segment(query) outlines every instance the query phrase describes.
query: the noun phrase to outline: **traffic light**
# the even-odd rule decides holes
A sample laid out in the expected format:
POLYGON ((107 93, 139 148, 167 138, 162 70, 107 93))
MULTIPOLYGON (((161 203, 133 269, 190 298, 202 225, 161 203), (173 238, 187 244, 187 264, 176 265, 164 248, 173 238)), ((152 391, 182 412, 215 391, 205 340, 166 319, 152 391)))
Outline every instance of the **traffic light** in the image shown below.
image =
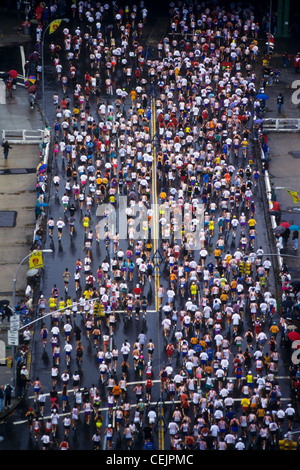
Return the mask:
POLYGON ((246 262, 244 267, 244 271, 245 275, 248 275, 249 276, 251 272, 251 263, 247 261, 246 262))
POLYGON ((239 270, 240 274, 244 274, 244 269, 245 265, 244 261, 241 261, 239 266, 239 270))
POLYGON ((100 311, 99 307, 99 303, 97 302, 95 302, 93 308, 93 312, 94 316, 97 316, 95 317, 99 316, 100 311))
POLYGON ((104 305, 100 303, 99 305, 98 303, 99 307, 99 316, 102 317, 105 315, 105 309, 104 305))
POLYGON ((283 440, 279 440, 279 449, 282 450, 296 450, 297 446, 297 443, 289 439, 285 439, 283 440))

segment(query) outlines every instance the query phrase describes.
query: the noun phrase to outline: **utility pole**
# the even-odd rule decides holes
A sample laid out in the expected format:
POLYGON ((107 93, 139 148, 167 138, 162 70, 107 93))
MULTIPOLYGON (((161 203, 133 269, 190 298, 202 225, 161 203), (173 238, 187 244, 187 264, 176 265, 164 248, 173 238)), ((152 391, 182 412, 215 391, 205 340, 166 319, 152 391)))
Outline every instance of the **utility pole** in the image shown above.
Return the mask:
POLYGON ((271 33, 272 17, 272 0, 270 0, 270 4, 269 17, 269 23, 268 40, 268 47, 267 52, 269 58, 270 49, 271 33))
MULTIPOLYGON (((12 385, 14 389, 16 385, 16 346, 18 343, 18 335, 20 327, 19 324, 20 317, 16 311, 16 292, 17 278, 19 270, 22 264, 31 256, 36 252, 34 251, 27 254, 18 265, 15 276, 13 280, 13 303, 12 307, 13 311, 13 316, 11 317, 11 321, 10 336, 12 340, 13 344, 12 366, 12 385)), ((51 249, 43 249, 41 250, 35 250, 43 253, 51 253, 54 251, 51 249)))

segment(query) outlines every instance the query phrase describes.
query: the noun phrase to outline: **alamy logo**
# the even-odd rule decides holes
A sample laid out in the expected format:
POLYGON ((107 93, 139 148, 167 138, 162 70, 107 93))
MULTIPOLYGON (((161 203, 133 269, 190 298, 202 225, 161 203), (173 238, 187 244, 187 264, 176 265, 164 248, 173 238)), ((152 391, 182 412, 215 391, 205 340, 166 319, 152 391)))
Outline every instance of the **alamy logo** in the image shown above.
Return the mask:
POLYGON ((147 206, 142 203, 131 205, 126 196, 120 196, 119 201, 118 210, 111 204, 103 204, 98 206, 96 215, 101 218, 95 228, 98 239, 106 239, 108 233, 112 237, 118 234, 120 241, 121 239, 131 241, 139 239, 156 239, 169 240, 172 235, 174 241, 185 240, 188 245, 188 250, 197 250, 201 249, 200 236, 204 229, 204 204, 199 204, 195 205, 188 203, 180 205, 176 203, 170 207, 169 202, 147 206))
POLYGON ((298 105, 300 104, 300 80, 296 80, 292 82, 291 88, 295 90, 292 94, 292 98, 291 96, 292 102, 293 104, 298 105))
POLYGON ((292 344, 292 349, 294 349, 294 352, 292 353, 291 360, 294 365, 299 365, 300 363, 300 340, 294 340, 292 344))

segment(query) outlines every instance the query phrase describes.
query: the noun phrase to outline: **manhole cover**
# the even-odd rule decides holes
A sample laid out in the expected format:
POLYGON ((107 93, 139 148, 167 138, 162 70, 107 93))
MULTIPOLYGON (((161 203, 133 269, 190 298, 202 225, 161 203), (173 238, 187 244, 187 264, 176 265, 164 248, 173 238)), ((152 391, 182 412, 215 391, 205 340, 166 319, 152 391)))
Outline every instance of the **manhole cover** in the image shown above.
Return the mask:
POLYGON ((0 211, 0 227, 13 227, 16 225, 16 221, 17 213, 16 211, 0 211))
POLYGON ((36 168, 13 168, 11 169, 5 169, 0 171, 0 174, 21 174, 36 173, 36 168))

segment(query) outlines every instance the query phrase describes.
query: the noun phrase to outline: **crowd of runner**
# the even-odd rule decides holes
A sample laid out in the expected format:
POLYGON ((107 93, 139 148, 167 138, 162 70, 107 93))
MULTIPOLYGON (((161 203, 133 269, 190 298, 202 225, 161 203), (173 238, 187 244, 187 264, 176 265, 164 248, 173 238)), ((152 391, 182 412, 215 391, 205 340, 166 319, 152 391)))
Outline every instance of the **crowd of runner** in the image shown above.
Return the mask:
POLYGON ((146 406, 158 381, 162 396, 173 403, 174 410, 168 423, 171 449, 247 449, 246 444, 265 449, 278 444, 285 422, 292 431, 295 409, 281 401, 282 392, 277 376, 280 341, 287 325, 278 315, 275 296, 269 285, 273 264, 261 248, 255 212, 260 176, 251 143, 253 119, 259 116, 261 102, 255 97, 260 85, 254 72, 259 52, 258 45, 259 27, 250 8, 236 8, 230 13, 223 7, 170 2, 168 34, 158 43, 155 58, 147 56, 142 39, 148 13, 144 3, 121 7, 115 3, 91 7, 85 2, 79 2, 73 16, 79 21, 63 27, 64 45, 49 44, 58 86, 52 102, 55 109, 53 167, 65 168, 64 179, 55 172, 52 186, 64 212, 47 220, 47 235, 52 243, 75 236, 80 223, 85 233, 82 256, 66 269, 51 291, 40 296, 38 304, 39 316, 51 311, 51 326, 46 319, 40 333, 44 348, 51 348, 53 357, 51 376, 53 388, 50 393, 51 417, 43 422, 45 392, 38 378, 32 380, 35 407, 28 411, 29 427, 46 450, 56 436, 58 423, 63 421, 65 432, 60 448, 70 448, 69 434, 76 431, 81 412, 85 422, 95 430, 91 445, 100 449, 105 435, 107 449, 111 448, 116 437, 122 435, 129 449, 134 443, 135 437, 142 429, 146 449, 153 448, 156 411, 146 406), (152 339, 146 339, 142 328, 135 344, 111 342, 119 317, 117 311, 122 310, 129 320, 147 321, 148 300, 146 294, 156 275, 151 236, 152 211, 153 129, 151 122, 151 92, 155 98, 157 136, 155 169, 158 183, 159 223, 162 278, 168 282, 160 284, 157 292, 166 362, 156 378, 153 373, 152 356, 158 353, 152 339), (117 208, 120 195, 127 195, 128 239, 124 246, 119 233, 110 232, 112 211, 106 209, 104 233, 92 224, 96 211, 105 204, 117 208), (100 373, 91 386, 81 387, 79 372, 84 352, 81 340, 83 334, 93 343, 100 373), (141 382, 133 387, 137 405, 131 406, 127 399, 127 373, 134 367, 141 382), (102 241, 104 236, 108 256, 99 264, 92 256, 92 246, 102 241), (138 237, 133 216, 140 207, 146 210, 145 222, 138 237), (104 435, 101 407, 108 407, 109 423, 104 435), (78 73, 77 65, 82 58, 89 61, 84 77, 78 73), (115 85, 115 71, 122 71, 126 87, 115 85), (72 320, 81 314, 86 330, 81 331, 72 320), (76 357, 78 369, 70 372, 70 357, 76 357), (99 392, 101 383, 106 385, 105 401, 99 392), (103 86, 109 98, 103 99, 103 86), (97 116, 93 113, 96 102, 97 116))

